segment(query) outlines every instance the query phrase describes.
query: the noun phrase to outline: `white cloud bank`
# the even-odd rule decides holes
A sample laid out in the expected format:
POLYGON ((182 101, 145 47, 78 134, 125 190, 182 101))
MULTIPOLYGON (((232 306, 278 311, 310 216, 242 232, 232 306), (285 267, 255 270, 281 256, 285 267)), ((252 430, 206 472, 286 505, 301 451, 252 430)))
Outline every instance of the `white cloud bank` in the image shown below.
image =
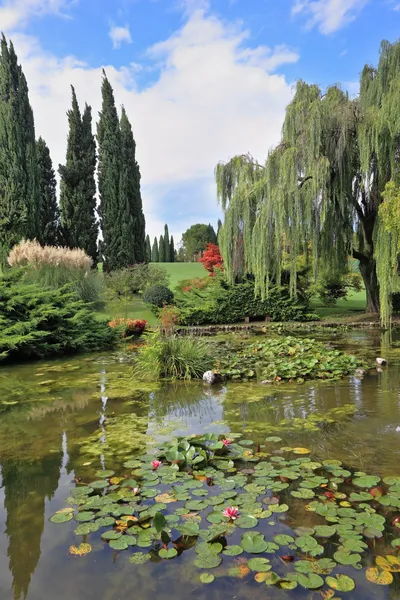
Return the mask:
POLYGON ((369 0, 295 0, 292 12, 293 15, 302 14, 308 16, 307 27, 312 28, 316 25, 323 34, 330 34, 342 28, 355 19, 361 10, 368 4, 369 0))
POLYGON ((69 6, 73 4, 75 0, 5 0, 1 2, 0 11, 0 30, 5 32, 27 25, 30 20, 34 17, 40 17, 49 14, 56 14, 62 16, 66 16, 65 12, 69 6))
POLYGON ((128 26, 125 27, 111 26, 109 33, 109 35, 113 43, 113 49, 119 49, 123 43, 132 43, 132 40, 130 30, 128 26))
MULTIPOLYGON (((199 9, 189 14, 183 26, 169 38, 148 49, 148 57, 160 66, 159 79, 140 91, 134 79, 139 66, 132 64, 118 70, 111 65, 104 66, 114 90, 117 104, 125 106, 133 126, 142 176, 144 206, 149 233, 153 236, 161 233, 164 222, 168 221, 177 241, 184 229, 197 220, 214 221, 218 215, 213 182, 213 170, 218 160, 226 160, 238 153, 250 152, 260 160, 266 157, 269 148, 278 142, 286 105, 291 99, 292 89, 285 77, 274 73, 282 64, 295 62, 299 55, 284 46, 271 49, 264 46, 250 48, 246 43, 249 33, 242 28, 228 24, 199 9)), ((20 33, 12 33, 12 37, 30 87, 30 98, 34 110, 37 136, 42 135, 49 145, 55 166, 64 161, 67 132, 66 112, 70 104, 70 84, 74 85, 81 105, 86 101, 92 105, 95 120, 101 105, 101 68, 93 68, 72 56, 61 58, 44 52, 37 41, 20 33)))

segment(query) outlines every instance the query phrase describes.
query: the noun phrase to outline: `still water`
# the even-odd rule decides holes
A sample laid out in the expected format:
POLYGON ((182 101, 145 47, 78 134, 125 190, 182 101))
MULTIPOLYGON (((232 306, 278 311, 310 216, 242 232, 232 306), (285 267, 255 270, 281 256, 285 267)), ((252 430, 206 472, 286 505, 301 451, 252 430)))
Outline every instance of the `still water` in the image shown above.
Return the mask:
MULTIPOLYGON (((240 432, 261 444, 267 435, 278 433, 286 445, 308 446, 316 459, 336 458, 353 468, 377 475, 400 475, 400 335, 395 332, 390 342, 378 332, 353 332, 337 336, 333 341, 336 346, 360 354, 372 364, 377 356, 385 355, 390 365, 381 373, 373 372, 360 379, 353 377, 332 383, 313 383, 267 387, 255 384, 234 384, 211 389, 200 384, 138 384, 132 377, 132 365, 122 357, 94 356, 0 368, 0 600, 121 600, 127 598, 169 600, 173 598, 226 599, 244 600, 248 598, 322 598, 319 592, 278 590, 254 585, 252 581, 227 578, 220 585, 206 586, 199 584, 183 561, 165 561, 159 564, 133 565, 98 539, 92 553, 82 558, 68 556, 68 547, 76 541, 73 524, 55 525, 47 521, 52 514, 63 507, 76 479, 89 482, 97 469, 105 468, 123 472, 122 464, 133 448, 143 452, 147 438, 167 438, 171 433, 240 432)), ((356 594, 344 594, 349 598, 400 598, 398 585, 387 587, 373 586, 356 594)))

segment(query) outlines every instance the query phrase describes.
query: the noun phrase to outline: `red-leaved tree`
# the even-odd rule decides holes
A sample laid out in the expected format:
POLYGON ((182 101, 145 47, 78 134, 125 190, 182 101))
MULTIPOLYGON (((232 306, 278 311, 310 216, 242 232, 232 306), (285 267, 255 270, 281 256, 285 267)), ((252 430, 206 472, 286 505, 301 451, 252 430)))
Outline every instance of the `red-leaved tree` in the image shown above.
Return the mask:
POLYGON ((220 253, 218 245, 209 243, 206 248, 202 256, 199 260, 212 277, 215 273, 215 269, 223 269, 223 259, 220 253))

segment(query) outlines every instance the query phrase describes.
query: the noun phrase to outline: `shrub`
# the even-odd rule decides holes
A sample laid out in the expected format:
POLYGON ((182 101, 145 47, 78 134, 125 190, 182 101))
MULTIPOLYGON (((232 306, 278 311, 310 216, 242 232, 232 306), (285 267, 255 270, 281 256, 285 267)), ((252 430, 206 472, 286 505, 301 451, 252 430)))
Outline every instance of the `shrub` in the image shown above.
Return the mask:
POLYGON ((295 298, 291 298, 286 288, 275 287, 270 289, 268 297, 264 300, 255 296, 254 285, 250 280, 240 284, 230 285, 226 284, 221 276, 215 276, 207 287, 202 289, 192 288, 187 292, 182 293, 176 300, 182 313, 181 323, 185 325, 215 324, 222 323, 228 324, 243 321, 246 316, 254 320, 262 320, 268 315, 272 321, 305 321, 319 319, 316 315, 309 313, 307 303, 301 302, 295 298))
POLYGON ((218 245, 209 243, 206 248, 202 256, 199 260, 203 265, 206 270, 210 272, 210 276, 214 276, 215 269, 223 270, 223 261, 218 245))
POLYGON ((172 305, 167 305, 158 310, 158 317, 163 328, 168 332, 172 331, 175 327, 177 325, 181 322, 181 312, 176 306, 172 305))
POLYGON ((156 264, 139 264, 116 271, 114 271, 105 276, 106 285, 111 294, 117 297, 124 297, 143 292, 149 288, 156 285, 160 285, 168 287, 170 277, 166 269, 156 264))
POLYGON ((316 292, 325 306, 334 306, 338 300, 347 296, 350 290, 359 292, 362 288, 362 279, 360 273, 352 273, 344 274, 332 272, 323 272, 316 284, 316 292))
POLYGON ((143 300, 147 303, 159 308, 172 303, 174 299, 174 295, 172 291, 168 287, 161 285, 156 285, 147 289, 143 294, 143 300))
POLYGON ((114 329, 116 329, 121 332, 121 337, 125 338, 142 335, 145 330, 147 325, 147 321, 143 320, 117 317, 109 322, 109 326, 114 329))
POLYGON ((213 364, 213 359, 209 344, 201 340, 188 337, 169 336, 164 338, 158 335, 154 335, 138 351, 136 355, 135 373, 138 377, 146 380, 169 379, 183 379, 187 380, 201 378, 204 372, 212 368, 213 364))
POLYGON ((73 353, 99 350, 112 346, 116 340, 116 332, 105 322, 99 321, 86 304, 79 299, 75 291, 68 286, 53 290, 45 289, 35 284, 26 284, 23 271, 10 271, 0 278, 0 359, 13 358, 38 358, 73 353))

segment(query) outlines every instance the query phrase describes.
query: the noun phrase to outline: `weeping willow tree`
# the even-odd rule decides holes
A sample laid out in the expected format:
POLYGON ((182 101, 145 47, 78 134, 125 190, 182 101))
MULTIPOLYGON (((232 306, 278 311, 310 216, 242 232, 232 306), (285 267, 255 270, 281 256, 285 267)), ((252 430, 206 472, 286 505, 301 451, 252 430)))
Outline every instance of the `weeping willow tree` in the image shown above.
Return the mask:
POLYGON ((289 253, 291 293, 295 293, 298 257, 310 249, 315 267, 320 264, 337 272, 345 272, 348 268, 348 256, 357 259, 366 290, 368 312, 379 312, 380 303, 385 304, 383 318, 387 321, 393 282, 395 234, 382 224, 379 208, 383 201, 386 184, 399 178, 400 142, 400 43, 382 42, 378 68, 366 66, 362 72, 359 97, 352 99, 336 85, 322 93, 318 86, 299 81, 293 101, 287 108, 280 144, 270 152, 264 165, 260 165, 249 155, 236 156, 227 163, 218 163, 215 173, 218 197, 224 213, 224 223, 219 236, 226 272, 232 280, 246 272, 254 275, 257 292, 265 296, 272 281, 281 282, 283 260, 289 253), (392 260, 387 261, 389 251, 392 260))

